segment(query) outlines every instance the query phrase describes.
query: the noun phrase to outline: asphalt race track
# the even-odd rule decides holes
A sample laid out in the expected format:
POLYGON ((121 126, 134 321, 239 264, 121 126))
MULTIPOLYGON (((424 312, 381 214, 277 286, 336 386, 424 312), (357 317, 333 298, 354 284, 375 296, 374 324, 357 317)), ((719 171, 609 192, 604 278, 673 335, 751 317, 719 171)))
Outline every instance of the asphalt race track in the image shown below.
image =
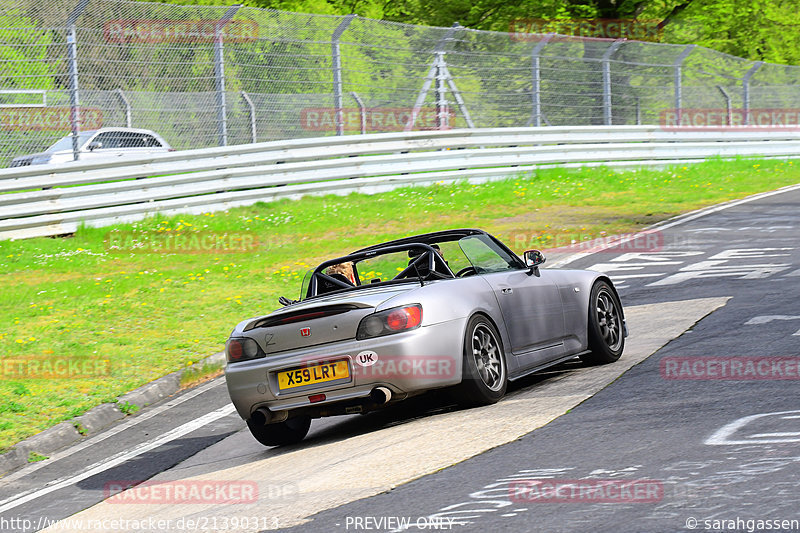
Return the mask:
POLYGON ((800 326, 800 252, 796 249, 800 222, 800 188, 796 188, 664 224, 648 236, 611 249, 574 258, 568 267, 604 270, 615 280, 628 313, 630 334, 624 358, 612 365, 591 368, 575 362, 513 384, 507 398, 493 407, 458 411, 443 396, 429 395, 382 412, 314 421, 309 437, 299 445, 269 450, 255 442, 230 407, 221 378, 146 409, 96 437, 0 479, 0 531, 257 531, 280 528, 305 532, 433 530, 472 531, 596 531, 635 532, 800 530, 800 402, 798 398, 800 326), (215 487, 246 489, 238 500, 229 493, 196 503, 175 502, 162 494, 138 501, 104 500, 121 483, 154 479, 165 485, 213 483, 215 487))

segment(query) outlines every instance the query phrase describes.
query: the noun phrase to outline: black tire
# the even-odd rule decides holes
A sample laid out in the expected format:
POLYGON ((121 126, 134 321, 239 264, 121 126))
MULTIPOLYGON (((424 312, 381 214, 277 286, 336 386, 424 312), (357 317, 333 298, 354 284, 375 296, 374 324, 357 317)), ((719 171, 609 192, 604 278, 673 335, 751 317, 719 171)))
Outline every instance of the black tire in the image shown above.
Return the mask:
POLYGON ((311 418, 307 416, 301 416, 288 419, 282 422, 264 425, 255 424, 252 420, 247 420, 248 428, 255 439, 265 446, 277 446, 293 444, 302 441, 307 434, 310 428, 311 418))
POLYGON ((507 367, 501 339, 496 329, 488 319, 481 315, 476 315, 470 319, 467 326, 463 349, 462 382, 454 390, 455 399, 463 406, 470 407, 494 404, 504 396, 507 388, 507 367))
POLYGON ((625 339, 624 334, 622 307, 617 295, 607 282, 600 280, 595 283, 591 290, 588 314, 588 347, 591 352, 580 356, 583 361, 589 364, 605 364, 617 361, 623 353, 625 339))

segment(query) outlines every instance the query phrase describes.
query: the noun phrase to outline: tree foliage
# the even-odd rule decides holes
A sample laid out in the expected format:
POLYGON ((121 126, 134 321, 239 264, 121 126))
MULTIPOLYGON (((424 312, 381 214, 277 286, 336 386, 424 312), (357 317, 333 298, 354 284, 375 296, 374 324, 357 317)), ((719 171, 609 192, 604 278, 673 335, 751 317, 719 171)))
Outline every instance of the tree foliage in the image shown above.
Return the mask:
MULTIPOLYGON (((338 15, 355 13, 361 16, 414 24, 448 27, 455 22, 473 29, 508 31, 513 21, 528 18, 547 19, 592 18, 658 21, 663 27, 663 41, 673 43, 694 43, 747 59, 787 64, 800 64, 800 20, 797 16, 797 3, 792 0, 513 0, 243 0, 244 5, 301 12, 338 15)), ((230 0, 173 0, 173 3, 187 3, 213 5, 231 4, 230 0)))
POLYGON ((2 68, 0 75, 0 87, 7 89, 51 89, 54 85, 54 69, 47 56, 49 45, 53 43, 52 35, 46 31, 36 28, 35 22, 12 11, 0 15, 0 64, 2 68))

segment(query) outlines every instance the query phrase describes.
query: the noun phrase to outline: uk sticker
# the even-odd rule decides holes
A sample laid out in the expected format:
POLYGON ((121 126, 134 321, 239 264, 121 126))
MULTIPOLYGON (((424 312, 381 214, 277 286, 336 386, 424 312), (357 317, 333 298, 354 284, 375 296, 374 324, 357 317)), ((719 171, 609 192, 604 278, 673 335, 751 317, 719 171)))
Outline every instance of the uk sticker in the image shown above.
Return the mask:
POLYGON ((373 365, 377 362, 378 358, 378 354, 376 352, 367 350, 368 351, 363 351, 357 354, 356 361, 360 366, 364 367, 368 367, 373 365))

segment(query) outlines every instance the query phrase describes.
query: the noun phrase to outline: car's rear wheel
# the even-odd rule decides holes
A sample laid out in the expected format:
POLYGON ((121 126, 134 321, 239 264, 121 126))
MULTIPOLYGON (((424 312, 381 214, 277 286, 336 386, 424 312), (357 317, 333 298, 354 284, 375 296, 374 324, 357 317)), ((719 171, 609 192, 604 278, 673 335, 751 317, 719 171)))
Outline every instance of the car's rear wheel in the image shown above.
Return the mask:
POLYGON ((590 364, 603 364, 618 361, 624 349, 624 334, 622 308, 618 297, 615 292, 607 282, 601 280, 596 282, 593 287, 590 296, 588 323, 588 347, 591 352, 580 356, 583 361, 590 364))
POLYGON ((481 315, 475 315, 468 323, 464 342, 463 355, 462 383, 455 389, 455 396, 459 403, 466 406, 475 406, 494 404, 505 395, 507 384, 507 367, 500 337, 494 325, 485 317, 481 315))
POLYGON ((307 416, 301 416, 288 419, 282 422, 264 425, 255 423, 251 420, 247 420, 248 428, 255 439, 265 446, 276 446, 292 444, 299 442, 306 436, 310 428, 311 418, 307 416))

